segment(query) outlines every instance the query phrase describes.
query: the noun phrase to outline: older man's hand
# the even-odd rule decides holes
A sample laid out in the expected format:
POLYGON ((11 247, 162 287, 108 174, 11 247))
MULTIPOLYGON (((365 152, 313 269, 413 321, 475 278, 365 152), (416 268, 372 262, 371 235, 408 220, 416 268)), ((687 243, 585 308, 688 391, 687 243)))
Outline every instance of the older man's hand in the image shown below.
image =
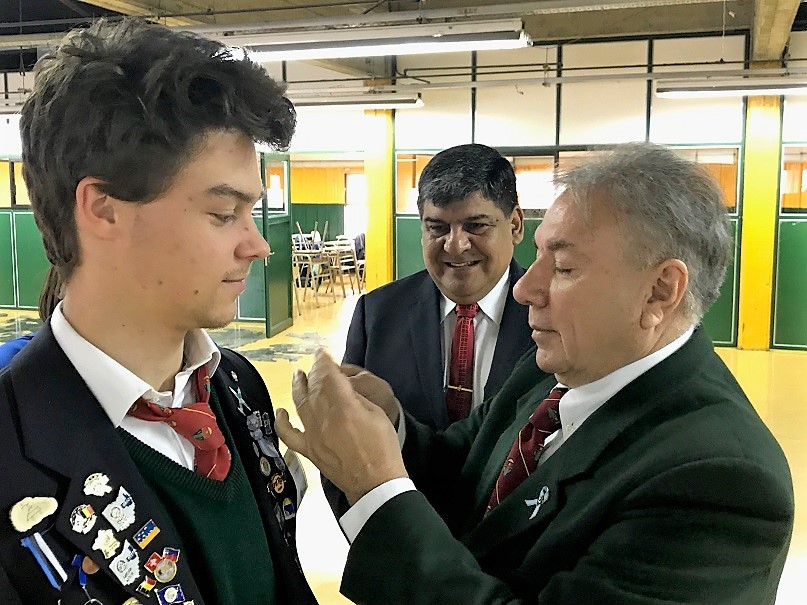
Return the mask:
POLYGON ((342 373, 349 377, 351 385, 356 392, 381 408, 386 414, 392 424, 397 428, 400 414, 400 404, 388 382, 359 366, 350 364, 342 364, 341 369, 342 373))
POLYGON ((391 479, 407 476, 401 456, 397 434, 387 415, 381 408, 354 391, 349 379, 323 350, 318 350, 311 370, 307 376, 301 370, 295 373, 292 386, 292 396, 299 416, 304 426, 304 432, 293 427, 285 410, 277 409, 275 426, 278 436, 293 450, 309 458, 347 497, 351 505, 372 489, 391 479))

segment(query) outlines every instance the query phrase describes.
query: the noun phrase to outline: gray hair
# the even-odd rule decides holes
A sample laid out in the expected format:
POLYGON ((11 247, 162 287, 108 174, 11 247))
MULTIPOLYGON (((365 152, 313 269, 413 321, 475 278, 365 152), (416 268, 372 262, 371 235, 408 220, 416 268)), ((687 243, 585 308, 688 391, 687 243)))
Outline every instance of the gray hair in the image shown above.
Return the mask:
POLYGON ((718 297, 730 257, 733 244, 721 189, 708 172, 696 163, 683 159, 667 148, 651 143, 627 143, 615 147, 606 153, 556 176, 555 185, 565 188, 573 201, 589 216, 595 193, 603 196, 617 213, 629 244, 626 252, 643 268, 651 267, 669 258, 679 259, 688 267, 689 286, 683 301, 682 312, 687 319, 697 323, 718 297))

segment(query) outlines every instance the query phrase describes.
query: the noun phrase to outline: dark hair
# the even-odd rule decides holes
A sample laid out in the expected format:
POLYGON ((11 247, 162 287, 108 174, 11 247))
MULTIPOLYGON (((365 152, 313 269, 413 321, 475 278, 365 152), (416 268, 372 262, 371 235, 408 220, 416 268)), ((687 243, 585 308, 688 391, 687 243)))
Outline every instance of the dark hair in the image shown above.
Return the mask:
POLYGON ((57 50, 42 57, 35 67, 35 85, 23 108, 21 122, 23 172, 32 205, 48 257, 66 283, 80 260, 74 210, 76 186, 87 175, 101 180, 103 192, 125 201, 148 203, 165 191, 181 168, 201 149, 206 134, 218 130, 240 131, 254 140, 278 149, 287 149, 296 124, 296 112, 284 95, 284 87, 272 80, 260 66, 245 58, 237 58, 222 43, 134 19, 113 23, 101 19, 88 28, 70 31, 57 50))
POLYGON ((644 269, 671 258, 679 259, 686 265, 689 273, 689 286, 682 307, 685 317, 696 323, 718 298, 732 251, 733 242, 730 232, 730 225, 721 189, 713 177, 700 165, 680 157, 670 149, 648 142, 617 144, 613 149, 558 175, 556 180, 587 215, 600 198, 592 194, 601 194, 619 215, 625 235, 626 251, 632 260, 644 269))
POLYGON ((61 299, 61 283, 58 272, 54 266, 50 264, 41 290, 38 305, 38 311, 40 319, 44 322, 50 317, 61 299))
POLYGON ((464 144, 441 151, 430 160, 421 173, 418 184, 418 196, 417 203, 419 212, 422 217, 424 204, 428 201, 438 207, 444 207, 456 201, 463 200, 473 193, 479 192, 501 209, 505 216, 509 216, 517 204, 516 179, 513 167, 509 161, 492 148, 481 144, 464 144))

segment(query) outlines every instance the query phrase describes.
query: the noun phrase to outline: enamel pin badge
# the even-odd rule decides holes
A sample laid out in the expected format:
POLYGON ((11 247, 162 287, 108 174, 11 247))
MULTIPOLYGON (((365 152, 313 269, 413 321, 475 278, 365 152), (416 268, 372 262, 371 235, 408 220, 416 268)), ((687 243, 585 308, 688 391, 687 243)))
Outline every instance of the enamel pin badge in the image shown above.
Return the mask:
POLYGON ((9 514, 12 525, 18 532, 26 532, 56 511, 58 507, 57 501, 51 497, 26 497, 21 500, 12 506, 9 514))
POLYGON ((534 507, 533 511, 529 518, 530 520, 534 519, 537 515, 541 507, 549 498, 549 490, 548 486, 543 486, 537 498, 535 499, 525 499, 525 505, 528 507, 534 507))

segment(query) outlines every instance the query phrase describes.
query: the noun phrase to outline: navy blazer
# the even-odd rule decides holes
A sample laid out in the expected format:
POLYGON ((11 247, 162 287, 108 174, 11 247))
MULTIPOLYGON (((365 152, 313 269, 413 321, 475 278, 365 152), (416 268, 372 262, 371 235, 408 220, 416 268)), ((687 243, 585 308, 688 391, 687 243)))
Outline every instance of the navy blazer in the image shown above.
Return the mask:
MULTIPOLYGON (((0 375, 0 507, 0 601, 5 605, 60 603, 64 605, 83 604, 87 600, 80 589, 70 559, 74 554, 90 555, 102 568, 88 580, 90 595, 104 603, 118 604, 132 597, 141 602, 156 601, 157 585, 149 598, 135 591, 146 573, 142 566, 151 552, 182 543, 160 501, 155 496, 131 458, 117 430, 55 340, 49 322, 0 375), (139 551, 139 579, 125 587, 110 570, 115 558, 103 560, 92 546, 98 529, 109 525, 100 513, 117 496, 119 486, 124 486, 135 502, 136 521, 131 527, 115 534, 118 541, 133 544, 132 534, 150 519, 161 529, 146 550, 139 551), (39 532, 69 575, 61 592, 53 588, 31 553, 21 545, 21 539, 39 532), (26 497, 48 497, 56 500, 57 509, 23 532, 13 528, 8 511, 26 497), (90 504, 99 518, 87 535, 73 530, 71 515, 79 506, 90 504), (102 497, 83 492, 85 479, 94 472, 107 475, 112 492, 102 497)), ((221 362, 211 381, 223 412, 218 422, 229 429, 235 449, 247 475, 259 509, 274 567, 278 603, 315 605, 316 600, 300 569, 293 537, 293 519, 285 525, 286 537, 280 525, 260 462, 245 410, 264 413, 274 422, 273 408, 263 380, 251 364, 234 352, 223 348, 221 362), (243 400, 232 394, 240 388, 243 400)), ((191 571, 180 554, 173 584, 180 583, 186 599, 202 605, 204 601, 191 571)), ((294 498, 297 491, 290 473, 286 472, 284 494, 294 498)), ((264 436, 278 444, 274 430, 266 431, 264 436)), ((247 569, 243 581, 249 581, 247 569)))
MULTIPOLYGON (((450 424, 445 403, 443 357, 441 343, 440 292, 427 272, 423 271, 392 282, 361 297, 357 303, 348 333, 343 363, 360 365, 390 383, 403 408, 419 421, 435 428, 444 428, 450 424)), ((512 295, 513 286, 526 271, 515 261, 511 260, 508 293, 502 317, 489 376, 484 387, 484 399, 496 394, 523 353, 533 345, 528 324, 528 308, 516 302, 512 295)))

